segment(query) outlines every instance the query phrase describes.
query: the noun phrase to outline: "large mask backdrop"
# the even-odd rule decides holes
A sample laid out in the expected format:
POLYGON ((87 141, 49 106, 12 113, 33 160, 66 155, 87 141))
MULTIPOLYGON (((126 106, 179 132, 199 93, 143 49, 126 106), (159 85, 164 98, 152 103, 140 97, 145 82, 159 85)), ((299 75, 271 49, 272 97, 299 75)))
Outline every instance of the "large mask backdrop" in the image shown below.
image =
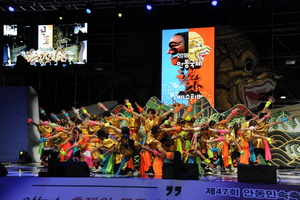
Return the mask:
POLYGON ((269 66, 261 66, 259 62, 259 56, 256 47, 247 35, 236 28, 231 26, 216 26, 216 53, 215 57, 216 75, 217 84, 216 82, 215 104, 216 109, 220 111, 225 111, 237 104, 244 104, 248 109, 253 110, 257 108, 262 102, 262 100, 267 98, 266 94, 272 92, 277 84, 276 80, 280 78, 281 76, 275 74, 274 70, 269 66))

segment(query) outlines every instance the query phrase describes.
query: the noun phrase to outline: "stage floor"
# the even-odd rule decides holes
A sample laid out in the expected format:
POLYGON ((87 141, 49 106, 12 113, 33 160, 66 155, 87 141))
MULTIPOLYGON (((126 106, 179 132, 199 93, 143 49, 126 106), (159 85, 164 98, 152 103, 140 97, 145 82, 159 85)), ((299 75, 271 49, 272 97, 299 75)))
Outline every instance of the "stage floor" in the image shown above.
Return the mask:
MULTIPOLYGON (((11 164, 3 163, 8 172, 7 177, 0 177, 0 199, 44 200, 128 200, 199 200, 203 199, 208 200, 223 199, 221 200, 258 199, 278 199, 291 200, 300 199, 300 169, 283 169, 272 167, 273 176, 269 176, 269 168, 265 171, 260 173, 256 178, 264 177, 265 178, 273 177, 273 180, 277 179, 277 183, 261 182, 245 182, 239 181, 243 175, 251 174, 241 168, 239 172, 225 172, 215 175, 200 176, 198 180, 163 179, 163 177, 146 175, 142 177, 125 176, 112 174, 90 173, 90 177, 43 177, 38 175, 47 173, 48 168, 42 168, 39 163, 19 164, 11 164)), ((252 178, 257 175, 253 174, 246 178, 252 178)))
MULTIPOLYGON (((40 172, 47 172, 48 168, 41 167, 40 163, 13 164, 7 163, 2 163, 8 171, 7 177, 38 177, 40 172)), ((300 169, 287 169, 277 168, 277 184, 294 185, 300 185, 300 169)), ((203 176, 199 176, 199 181, 204 181, 227 182, 238 182, 237 172, 222 172, 219 174, 207 175, 203 176)), ((92 173, 91 171, 90 176, 92 178, 121 178, 119 177, 126 178, 139 178, 143 179, 144 178, 162 179, 162 176, 155 176, 147 175, 136 177, 125 175, 106 174, 98 173, 92 173)))

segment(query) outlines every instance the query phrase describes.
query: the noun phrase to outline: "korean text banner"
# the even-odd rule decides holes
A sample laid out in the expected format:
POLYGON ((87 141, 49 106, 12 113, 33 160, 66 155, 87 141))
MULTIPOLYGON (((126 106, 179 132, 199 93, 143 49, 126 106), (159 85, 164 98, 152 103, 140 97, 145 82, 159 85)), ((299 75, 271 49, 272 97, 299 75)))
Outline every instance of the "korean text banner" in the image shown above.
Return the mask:
POLYGON ((214 51, 215 31, 214 27, 208 27, 206 28, 174 29, 170 30, 163 30, 162 35, 162 101, 166 104, 171 104, 175 102, 180 103, 189 104, 194 102, 204 96, 209 100, 212 106, 214 106, 214 90, 215 76, 214 63, 215 49, 214 51))

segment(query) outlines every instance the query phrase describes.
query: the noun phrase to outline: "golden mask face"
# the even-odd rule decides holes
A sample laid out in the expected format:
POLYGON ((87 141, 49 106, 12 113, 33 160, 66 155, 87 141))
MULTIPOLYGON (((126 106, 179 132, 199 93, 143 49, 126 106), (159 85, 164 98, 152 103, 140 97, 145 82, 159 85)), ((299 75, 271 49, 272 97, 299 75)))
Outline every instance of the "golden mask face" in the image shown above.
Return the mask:
POLYGON ((204 46, 204 41, 203 39, 198 33, 194 32, 189 32, 189 39, 188 43, 189 47, 189 53, 188 51, 189 61, 197 64, 194 65, 200 67, 201 67, 204 59, 205 55, 209 54, 211 49, 209 46, 205 45, 204 46))
POLYGON ((272 66, 260 66, 258 53, 256 47, 247 35, 236 28, 229 26, 217 26, 216 31, 216 46, 215 61, 217 77, 216 93, 215 104, 219 111, 225 111, 237 104, 243 104, 252 111, 259 106, 266 93, 269 93, 274 90, 277 83, 276 80, 280 78, 280 76, 276 75, 271 67, 272 66))

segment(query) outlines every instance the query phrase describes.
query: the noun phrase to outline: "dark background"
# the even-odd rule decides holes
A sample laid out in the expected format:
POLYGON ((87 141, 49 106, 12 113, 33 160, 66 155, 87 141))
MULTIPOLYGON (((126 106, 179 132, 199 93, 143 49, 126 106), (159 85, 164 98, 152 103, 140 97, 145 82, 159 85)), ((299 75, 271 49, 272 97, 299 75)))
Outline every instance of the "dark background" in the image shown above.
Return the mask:
MULTIPOLYGON (((40 24, 59 24, 79 22, 88 22, 88 62, 84 65, 67 66, 66 68, 58 67, 36 67, 30 66, 26 63, 21 63, 13 68, 1 67, 0 86, 32 86, 38 94, 40 106, 43 106, 47 113, 52 112, 59 112, 63 108, 68 110, 73 106, 77 107, 90 105, 102 101, 116 100, 121 104, 126 97, 132 102, 136 101, 143 107, 151 96, 156 96, 160 99, 161 71, 161 43, 162 29, 190 28, 199 27, 209 27, 219 25, 231 25, 237 27, 248 35, 257 47, 260 58, 260 64, 274 68, 277 74, 283 75, 272 94, 277 99, 275 106, 277 107, 299 103, 300 97, 299 87, 300 83, 300 1, 296 0, 226 0, 220 1, 218 7, 212 7, 209 1, 192 1, 187 5, 180 2, 164 0, 166 1, 154 1, 154 7, 152 11, 146 11, 143 2, 137 5, 132 1, 124 1, 122 18, 117 17, 117 1, 100 1, 90 1, 96 3, 92 14, 87 15, 79 1, 62 1, 57 10, 49 7, 44 10, 37 6, 35 11, 26 5, 25 11, 19 8, 16 12, 10 13, 0 9, 0 24, 17 24, 19 33, 26 32, 26 45, 30 48, 36 48, 37 32, 27 33, 26 26, 34 27, 40 24), (286 60, 295 60, 295 65, 285 65, 286 60), (282 95, 286 95, 288 99, 282 100, 278 99, 282 95), (76 2, 79 9, 75 9, 72 5, 76 2), (57 18, 62 15, 63 21, 57 18), (252 7, 247 7, 250 2, 252 7)), ((50 1, 37 1, 46 7, 50 1)), ((5 5, 0 0, 0 7, 4 9, 5 5)))

